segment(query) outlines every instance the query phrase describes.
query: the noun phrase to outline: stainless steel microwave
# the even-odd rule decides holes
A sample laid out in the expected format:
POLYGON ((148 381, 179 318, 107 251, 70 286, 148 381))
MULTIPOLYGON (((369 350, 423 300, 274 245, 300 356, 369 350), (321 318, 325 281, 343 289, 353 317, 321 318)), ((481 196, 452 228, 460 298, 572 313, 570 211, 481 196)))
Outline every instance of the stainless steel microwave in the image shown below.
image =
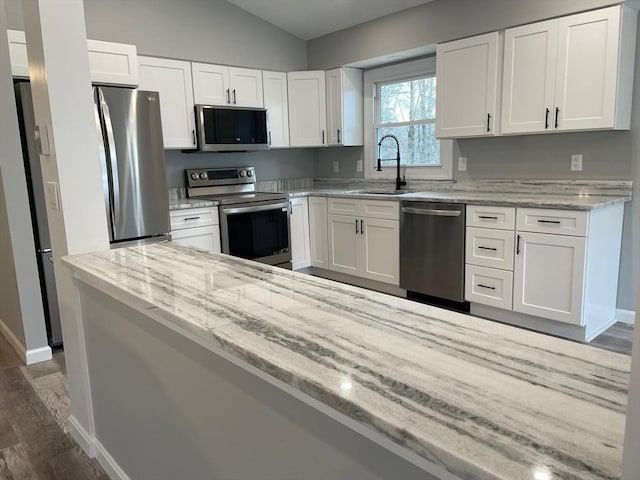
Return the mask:
POLYGON ((260 108, 226 107, 205 105, 195 105, 197 143, 199 151, 218 152, 268 150, 269 144, 267 110, 260 108))

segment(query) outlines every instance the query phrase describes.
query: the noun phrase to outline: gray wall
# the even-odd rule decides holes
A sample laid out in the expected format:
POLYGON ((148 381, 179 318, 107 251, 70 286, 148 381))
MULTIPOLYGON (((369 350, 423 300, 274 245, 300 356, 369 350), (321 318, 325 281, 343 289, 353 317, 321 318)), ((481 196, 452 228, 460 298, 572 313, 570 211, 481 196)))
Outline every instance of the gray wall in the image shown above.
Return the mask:
POLYGON ((167 171, 168 187, 173 188, 185 186, 184 170, 188 168, 214 168, 248 166, 254 166, 256 170, 256 177, 258 181, 293 178, 314 177, 314 152, 310 149, 283 149, 264 152, 230 153, 183 153, 179 151, 166 151, 165 156, 167 171))
POLYGON ((34 241, 31 224, 24 167, 17 121, 15 100, 11 78, 8 45, 6 38, 3 11, 3 0, 0 0, 0 126, 0 184, 0 318, 18 341, 26 350, 45 347, 47 343, 43 309, 40 293, 34 241))

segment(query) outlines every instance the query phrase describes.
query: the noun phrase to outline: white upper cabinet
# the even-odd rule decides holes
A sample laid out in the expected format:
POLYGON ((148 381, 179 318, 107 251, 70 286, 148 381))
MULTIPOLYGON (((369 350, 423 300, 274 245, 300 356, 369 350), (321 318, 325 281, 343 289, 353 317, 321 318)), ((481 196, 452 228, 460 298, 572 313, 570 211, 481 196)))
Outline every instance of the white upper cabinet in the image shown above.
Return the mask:
POLYGON ((263 98, 263 82, 262 71, 257 70, 199 63, 192 63, 192 68, 194 99, 196 104, 263 108, 263 98))
POLYGON ((557 19, 507 30, 505 34, 502 112, 502 133, 519 133, 543 131, 553 127, 551 122, 555 120, 554 105, 558 26, 557 19))
POLYGON ((138 56, 140 81, 139 88, 143 90, 159 91, 160 95, 160 105, 164 145, 165 149, 182 149, 195 148, 196 144, 195 126, 194 99, 192 87, 191 68, 191 62, 149 57, 138 56))
POLYGON ((498 129, 498 110, 497 106, 498 96, 500 58, 500 33, 495 32, 437 45, 436 68, 437 96, 436 137, 443 138, 490 136, 496 134, 498 129))
MULTIPOLYGON (((99 41, 95 40, 87 40, 90 74, 91 81, 96 84, 126 86, 137 86, 139 81, 137 57, 137 50, 135 45, 99 41)), ((29 78, 27 49, 24 31, 7 30, 12 71, 13 78, 29 78)))
POLYGON ((636 13, 626 7, 616 6, 608 8, 510 29, 505 32, 505 50, 503 86, 502 133, 528 133, 606 129, 628 129, 630 125, 630 114, 635 48, 636 13))
POLYGON ((293 147, 317 147, 326 145, 326 104, 325 71, 299 71, 287 73, 288 85, 290 144, 293 147))
POLYGON ((344 67, 331 70, 326 72, 327 132, 327 145, 359 146, 363 145, 363 75, 362 70, 348 67, 344 67))
POLYGON ((280 148, 289 147, 289 114, 287 84, 287 75, 283 72, 279 72, 263 71, 263 88, 264 106, 267 110, 269 125, 269 141, 271 148, 280 148))

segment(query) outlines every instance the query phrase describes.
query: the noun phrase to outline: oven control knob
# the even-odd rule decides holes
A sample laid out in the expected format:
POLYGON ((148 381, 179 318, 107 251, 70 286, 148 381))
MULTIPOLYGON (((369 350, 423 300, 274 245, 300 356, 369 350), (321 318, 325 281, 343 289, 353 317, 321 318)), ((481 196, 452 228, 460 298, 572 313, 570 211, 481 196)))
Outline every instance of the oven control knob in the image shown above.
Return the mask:
POLYGON ((251 170, 247 170, 247 176, 252 177, 253 175, 253 171, 251 170))
POLYGON ((200 179, 205 180, 208 178, 207 172, 203 172, 199 174, 200 178, 200 179))
POLYGON ((239 172, 239 176, 241 177, 245 177, 247 174, 248 173, 244 170, 240 170, 239 172))
POLYGON ((199 174, 194 172, 195 173, 191 173, 191 179, 196 180, 200 179, 199 178, 199 174))

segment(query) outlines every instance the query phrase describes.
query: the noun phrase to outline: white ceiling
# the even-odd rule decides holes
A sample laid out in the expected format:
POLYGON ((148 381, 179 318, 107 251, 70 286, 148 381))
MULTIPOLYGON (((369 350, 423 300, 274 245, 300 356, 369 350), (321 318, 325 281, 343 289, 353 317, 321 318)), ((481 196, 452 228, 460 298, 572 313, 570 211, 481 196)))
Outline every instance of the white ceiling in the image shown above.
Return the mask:
POLYGON ((423 4, 428 3, 433 0, 227 0, 239 7, 305 40, 311 39, 393 13, 423 4))

